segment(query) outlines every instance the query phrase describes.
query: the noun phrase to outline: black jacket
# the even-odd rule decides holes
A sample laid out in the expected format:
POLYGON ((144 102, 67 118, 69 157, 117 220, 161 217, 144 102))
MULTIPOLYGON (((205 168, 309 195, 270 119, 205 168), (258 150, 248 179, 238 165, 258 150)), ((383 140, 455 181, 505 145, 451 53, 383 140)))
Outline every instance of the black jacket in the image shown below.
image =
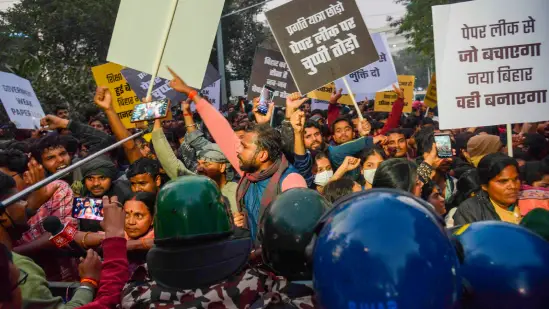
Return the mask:
POLYGON ((469 198, 460 204, 453 218, 456 226, 475 222, 480 221, 494 220, 501 221, 501 219, 497 213, 494 207, 490 201, 488 195, 485 191, 481 190, 478 194, 474 196, 469 198))

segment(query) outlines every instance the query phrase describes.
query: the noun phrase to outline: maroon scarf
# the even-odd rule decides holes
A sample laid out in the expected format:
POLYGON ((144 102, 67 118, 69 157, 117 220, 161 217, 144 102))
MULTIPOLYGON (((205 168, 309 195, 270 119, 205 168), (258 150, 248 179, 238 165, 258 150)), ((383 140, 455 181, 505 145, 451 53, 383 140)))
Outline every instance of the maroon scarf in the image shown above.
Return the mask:
POLYGON ((284 155, 282 155, 281 159, 277 160, 275 163, 265 170, 254 173, 245 173, 238 184, 236 195, 237 198, 239 211, 244 213, 246 218, 245 223, 247 228, 247 214, 244 201, 245 195, 251 183, 255 183, 270 178, 269 182, 263 193, 260 204, 260 210, 259 219, 262 216, 265 209, 276 195, 280 193, 281 190, 280 185, 280 180, 283 173, 288 168, 289 164, 284 155))

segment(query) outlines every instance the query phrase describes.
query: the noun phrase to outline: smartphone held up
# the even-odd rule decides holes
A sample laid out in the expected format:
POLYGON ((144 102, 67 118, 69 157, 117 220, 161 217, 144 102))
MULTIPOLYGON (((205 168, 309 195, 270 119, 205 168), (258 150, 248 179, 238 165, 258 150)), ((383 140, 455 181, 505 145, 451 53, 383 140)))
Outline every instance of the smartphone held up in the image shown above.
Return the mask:
POLYGON ((435 145, 437 152, 437 156, 440 158, 449 158, 453 156, 452 146, 451 142, 451 138, 449 134, 435 134, 434 138, 435 140, 435 145))
POLYGON ((270 87, 266 85, 264 85, 261 91, 259 102, 257 109, 260 114, 266 115, 268 111, 268 105, 273 102, 274 98, 274 90, 270 87))
POLYGON ((131 118, 132 123, 157 119, 166 117, 169 110, 169 103, 168 99, 164 99, 151 102, 139 104, 134 107, 131 118))

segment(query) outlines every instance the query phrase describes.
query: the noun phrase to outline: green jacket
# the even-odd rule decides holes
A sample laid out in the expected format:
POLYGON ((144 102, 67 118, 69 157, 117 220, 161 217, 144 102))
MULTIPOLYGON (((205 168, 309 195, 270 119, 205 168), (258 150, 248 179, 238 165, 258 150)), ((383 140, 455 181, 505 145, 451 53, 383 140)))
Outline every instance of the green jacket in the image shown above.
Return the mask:
POLYGON ((28 275, 26 282, 20 286, 23 302, 23 309, 73 309, 85 305, 93 300, 94 296, 92 292, 86 289, 77 289, 70 301, 65 304, 64 305, 62 297, 54 297, 49 289, 44 270, 31 259, 13 252, 13 263, 20 269, 27 273, 28 275))

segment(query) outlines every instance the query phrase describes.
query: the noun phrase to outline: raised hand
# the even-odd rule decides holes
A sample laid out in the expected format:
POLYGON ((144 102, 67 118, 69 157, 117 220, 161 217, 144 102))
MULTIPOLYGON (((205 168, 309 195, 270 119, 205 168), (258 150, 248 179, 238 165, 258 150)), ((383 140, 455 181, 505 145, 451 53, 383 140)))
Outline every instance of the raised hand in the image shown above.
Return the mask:
POLYGON ((191 107, 192 99, 191 101, 188 97, 186 100, 181 102, 181 108, 184 114, 185 113, 191 113, 191 107))
POLYGON ((336 104, 341 97, 342 97, 342 93, 343 89, 340 89, 336 91, 335 87, 334 90, 334 91, 331 96, 329 102, 331 104, 336 104))
POLYGON ((305 119, 305 113, 302 111, 298 110, 293 113, 293 114, 290 119, 290 122, 294 131, 298 133, 302 133, 304 129, 305 119))
POLYGON ((102 109, 104 110, 108 110, 113 108, 112 105, 112 96, 108 88, 106 87, 98 87, 97 86, 96 91, 94 98, 94 103, 102 109))
POLYGON ((404 90, 399 86, 398 88, 394 83, 392 86, 395 93, 397 94, 398 98, 403 99, 404 99, 404 90))
POLYGON ((104 218, 100 224, 105 232, 105 238, 114 237, 124 237, 125 235, 124 231, 125 221, 125 213, 122 204, 118 200, 118 196, 112 196, 109 200, 109 196, 104 196, 102 200, 103 200, 103 204, 104 218))
POLYGON ((351 171, 357 168, 360 164, 360 159, 350 156, 346 156, 342 164, 347 172, 351 171))
POLYGON ((46 115, 44 118, 40 119, 40 125, 45 129, 51 130, 60 129, 64 129, 68 128, 69 120, 60 118, 56 116, 52 115, 46 115))
POLYGON ((170 67, 166 67, 172 76, 173 77, 169 84, 171 88, 177 91, 177 92, 189 94, 189 93, 194 90, 186 84, 182 79, 182 78, 177 75, 170 67))
POLYGON ((259 102, 259 98, 255 98, 253 101, 253 112, 257 123, 260 124, 264 124, 269 123, 273 114, 274 110, 274 104, 273 102, 269 103, 267 112, 265 115, 260 113, 258 110, 259 102))

